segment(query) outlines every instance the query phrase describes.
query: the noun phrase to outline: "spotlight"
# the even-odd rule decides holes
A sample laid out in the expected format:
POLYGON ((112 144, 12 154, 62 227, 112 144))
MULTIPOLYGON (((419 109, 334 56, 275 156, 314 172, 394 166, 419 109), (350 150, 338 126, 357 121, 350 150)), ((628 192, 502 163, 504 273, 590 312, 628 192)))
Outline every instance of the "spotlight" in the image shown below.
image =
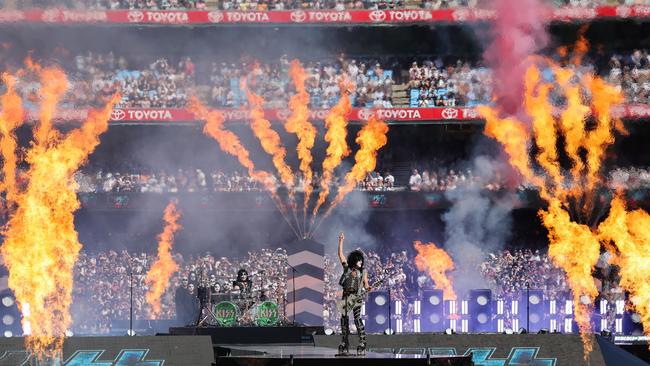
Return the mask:
POLYGON ((13 324, 14 322, 14 317, 8 314, 7 314, 3 316, 2 319, 3 324, 8 326, 13 324))
POLYGON ((10 338, 14 335, 13 334, 10 330, 6 330, 5 332, 4 330, 4 337, 9 338, 10 338))
POLYGON ((384 333, 386 335, 392 335, 394 334, 394 330, 390 328, 389 328, 385 330, 384 333))
POLYGON ((65 332, 65 336, 67 337, 71 337, 75 335, 74 334, 72 330, 66 330, 65 332))
POLYGON ((324 332, 326 336, 327 335, 330 336, 334 334, 334 330, 331 328, 326 328, 324 332))
POLYGON ((549 330, 545 328, 540 329, 537 333, 538 334, 548 334, 549 332, 549 330))
POLYGON ((522 327, 520 327, 518 331, 518 334, 526 334, 528 333, 526 328, 522 327))
POLYGON ((2 304, 6 307, 10 307, 14 305, 14 301, 12 297, 8 296, 6 296, 2 298, 2 304))
POLYGON ((128 329, 127 331, 127 335, 130 336, 135 336, 136 334, 135 330, 131 329, 128 329))
POLYGON ((457 333, 453 330, 454 329, 449 328, 448 327, 445 331, 445 334, 450 335, 457 333))
POLYGON ((510 335, 514 334, 514 333, 513 329, 509 328, 505 328, 503 333, 506 334, 510 335))

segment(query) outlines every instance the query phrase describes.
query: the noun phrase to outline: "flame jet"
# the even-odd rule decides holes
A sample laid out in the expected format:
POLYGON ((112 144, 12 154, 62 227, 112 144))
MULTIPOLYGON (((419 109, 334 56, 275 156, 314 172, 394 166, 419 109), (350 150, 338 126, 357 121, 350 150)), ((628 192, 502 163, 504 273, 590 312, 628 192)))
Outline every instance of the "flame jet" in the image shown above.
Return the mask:
POLYGON ((414 241, 414 247, 417 252, 415 260, 416 267, 421 271, 427 271, 437 288, 443 290, 443 298, 446 300, 456 300, 457 296, 453 288, 452 281, 447 272, 453 271, 455 267, 452 259, 444 249, 437 247, 435 243, 429 243, 425 244, 419 241, 414 241))
POLYGON ((1 151, 4 160, 2 186, 13 206, 3 233, 5 239, 0 250, 9 272, 8 286, 14 291, 19 308, 24 312, 23 327, 30 334, 25 338, 26 348, 41 360, 60 360, 65 334, 72 322, 69 309, 72 301, 73 271, 81 247, 74 226, 74 213, 80 206, 75 191, 77 186, 73 175, 99 143, 99 136, 107 130, 112 109, 121 96, 115 94, 103 109, 90 111, 88 117, 81 126, 64 134, 53 128, 53 120, 59 103, 68 86, 67 76, 57 67, 42 68, 28 60, 28 70, 22 70, 20 74, 34 73, 42 80, 39 91, 40 105, 40 119, 34 130, 34 140, 26 151, 25 162, 28 167, 24 175, 26 183, 20 186, 16 185, 16 141, 12 131, 24 122, 21 106, 22 101, 14 91, 14 76, 4 73, 3 78, 7 84, 7 91, 2 97, 1 140, 1 151))
POLYGON ((152 314, 154 318, 158 317, 161 311, 161 298, 168 287, 170 278, 179 268, 172 255, 171 250, 174 243, 174 235, 182 227, 177 223, 181 216, 176 207, 175 202, 170 202, 164 210, 164 218, 165 226, 162 233, 158 236, 158 251, 156 260, 146 275, 145 282, 148 287, 146 295, 146 301, 152 308, 152 314))
MULTIPOLYGON (((620 253, 618 257, 622 266, 635 266, 629 259, 642 245, 643 240, 630 241, 622 229, 627 213, 616 198, 612 203, 608 218, 596 231, 596 224, 601 218, 595 209, 598 204, 597 190, 606 188, 601 171, 606 149, 614 143, 614 131, 624 132, 619 121, 611 116, 612 107, 623 102, 623 97, 616 87, 591 74, 577 75, 574 68, 562 68, 552 60, 539 57, 527 70, 525 77, 524 116, 500 115, 502 111, 493 107, 480 107, 479 112, 486 118, 485 134, 500 142, 509 158, 510 163, 520 173, 524 180, 538 188, 541 198, 547 202, 547 207, 538 212, 542 222, 549 232, 549 254, 554 264, 564 270, 573 293, 576 321, 580 329, 586 360, 592 348, 590 317, 594 301, 598 293, 593 274, 602 247, 611 249, 607 242, 615 243, 620 253), (562 170, 557 149, 558 141, 563 141, 563 148, 571 166, 562 170), (550 100, 549 93, 554 89, 564 94, 566 102, 558 108, 550 100), (555 82, 542 80, 539 63, 553 71, 555 82), (536 147, 534 160, 530 158, 532 147, 536 147), (590 94, 590 99, 584 97, 585 89, 590 94)), ((639 278, 629 273, 622 285, 631 292, 640 292, 639 278)), ((586 42, 582 36, 576 47, 572 62, 579 62, 587 48, 586 42)), ((644 211, 635 211, 632 217, 642 225, 646 225, 644 211)), ((649 319, 648 307, 635 304, 641 314, 649 319)))
MULTIPOLYGON (((313 159, 311 151, 314 146, 317 131, 313 124, 308 121, 309 117, 309 95, 306 90, 305 83, 307 76, 304 69, 298 60, 293 60, 290 67, 289 73, 296 89, 296 94, 290 98, 289 105, 291 113, 284 126, 287 132, 296 134, 298 139, 298 143, 296 148, 300 162, 299 168, 303 175, 304 180, 303 219, 305 222, 311 195, 313 190, 313 172, 311 166, 313 159)), ((306 221, 302 226, 306 226, 306 221)))

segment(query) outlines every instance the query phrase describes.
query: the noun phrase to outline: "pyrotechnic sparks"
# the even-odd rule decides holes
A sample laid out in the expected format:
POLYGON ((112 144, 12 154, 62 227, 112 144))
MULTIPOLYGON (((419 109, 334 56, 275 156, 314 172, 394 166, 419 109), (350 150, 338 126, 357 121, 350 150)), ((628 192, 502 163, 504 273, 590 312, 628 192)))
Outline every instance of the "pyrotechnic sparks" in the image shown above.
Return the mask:
POLYGON ((367 174, 375 170, 378 150, 382 148, 387 142, 387 138, 388 126, 385 122, 378 119, 373 115, 370 119, 359 132, 355 140, 360 147, 355 156, 355 163, 351 169, 346 175, 343 185, 339 187, 336 196, 321 219, 325 219, 331 212, 344 198, 349 193, 353 190, 357 183, 363 180, 367 174))
POLYGON ((189 104, 189 108, 198 118, 202 118, 206 121, 203 132, 217 141, 222 151, 237 158, 239 162, 247 171, 249 176, 252 178, 266 190, 291 228, 297 236, 300 236, 288 219, 285 209, 277 193, 277 188, 272 175, 268 172, 256 169, 254 164, 250 157, 249 151, 243 146, 238 136, 224 127, 225 118, 221 112, 207 108, 196 98, 192 97, 189 104))
POLYGON ((23 187, 15 184, 16 142, 12 132, 22 123, 21 99, 17 97, 13 88, 13 76, 5 74, 3 78, 8 84, 8 90, 2 98, 2 153, 5 164, 2 186, 12 198, 16 206, 4 230, 5 241, 0 249, 9 273, 9 286, 14 292, 20 309, 29 307, 30 313, 22 322, 29 322, 31 333, 26 339, 26 347, 40 359, 60 357, 65 333, 71 327, 70 305, 72 301, 73 269, 81 247, 74 226, 74 211, 79 208, 73 175, 99 143, 99 137, 108 127, 108 121, 114 105, 119 99, 118 95, 114 96, 105 108, 99 111, 92 111, 81 127, 64 134, 53 128, 53 119, 58 102, 67 88, 68 83, 64 73, 56 68, 43 68, 31 63, 28 72, 35 72, 43 83, 40 89, 40 120, 34 131, 35 135, 33 143, 27 151, 25 161, 28 166, 25 176, 27 180, 23 187))
MULTIPOLYGON (((526 114, 524 118, 509 116, 500 119, 498 108, 482 107, 478 109, 486 119, 485 133, 502 144, 512 166, 516 168, 526 181, 539 189, 540 195, 549 205, 538 213, 549 232, 549 254, 554 263, 566 272, 567 280, 572 289, 575 309, 575 318, 581 333, 586 359, 592 348, 590 315, 593 303, 598 293, 592 274, 599 257, 603 241, 615 242, 620 253, 619 262, 627 277, 620 283, 632 293, 647 292, 645 276, 630 272, 628 267, 638 267, 639 260, 649 266, 647 256, 635 255, 643 246, 643 239, 637 238, 632 240, 625 223, 629 215, 618 198, 613 201, 609 217, 596 232, 595 225, 601 218, 597 211, 597 190, 604 188, 601 170, 606 149, 614 143, 614 132, 621 123, 611 117, 611 108, 624 100, 619 90, 600 78, 591 74, 577 75, 574 70, 580 68, 564 69, 546 58, 543 62, 555 75, 555 83, 543 81, 538 66, 532 65, 526 71, 524 105, 526 114), (552 88, 562 92, 566 101, 558 113, 549 96, 552 88), (571 165, 563 175, 557 148, 558 141, 562 141, 564 151, 571 165), (530 155, 532 146, 536 146, 535 167, 530 155)), ((647 294, 637 297, 646 304, 634 303, 645 322, 650 319, 647 294)), ((579 62, 587 48, 586 41, 582 37, 578 43, 573 61, 579 62)), ((647 212, 635 211, 633 215, 639 226, 648 225, 647 212)))
POLYGON ((317 202, 312 212, 314 220, 319 209, 329 195, 330 191, 330 185, 334 176, 334 169, 339 166, 344 158, 349 155, 350 151, 346 141, 347 135, 347 124, 348 126, 347 115, 350 113, 351 107, 348 90, 343 83, 339 101, 329 112, 325 120, 325 126, 327 130, 325 135, 325 139, 329 144, 326 150, 326 156, 322 164, 322 172, 320 186, 320 191, 317 202))
POLYGON ((313 172, 311 166, 313 159, 311 151, 314 145, 317 132, 316 128, 308 121, 309 115, 309 95, 306 90, 305 83, 307 76, 304 69, 298 60, 294 60, 291 64, 289 72, 296 89, 296 94, 290 98, 289 105, 292 113, 285 123, 285 128, 287 132, 296 134, 298 138, 297 151, 300 162, 300 169, 303 175, 304 184, 303 213, 304 226, 306 227, 306 217, 312 191, 313 191, 313 172))
POLYGON ((171 277, 179 268, 172 255, 171 251, 174 241, 174 236, 177 231, 181 229, 181 225, 177 223, 181 216, 176 207, 175 202, 170 202, 165 209, 163 218, 165 223, 163 231, 159 236, 158 251, 156 260, 146 275, 145 282, 148 287, 146 295, 146 301, 152 308, 152 315, 154 319, 159 316, 161 309, 161 298, 168 286, 171 277))
POLYGON ((645 334, 650 336, 650 273, 648 269, 650 265, 650 215, 641 209, 627 212, 625 202, 618 196, 612 200, 609 217, 599 225, 598 230, 601 239, 607 242, 612 242, 616 245, 617 251, 613 260, 620 268, 621 285, 630 293, 630 300, 634 309, 640 315, 645 334))
POLYGON ((438 247, 433 243, 424 244, 419 241, 414 241, 414 247, 418 253, 415 259, 415 263, 418 270, 428 272, 437 289, 443 290, 443 298, 446 300, 456 300, 457 296, 453 288, 451 279, 447 273, 455 269, 452 259, 444 249, 438 247))
MULTIPOLYGON (((279 175, 281 183, 287 188, 288 204, 284 204, 279 197, 273 177, 269 172, 256 170, 248 151, 234 133, 225 129, 223 116, 220 112, 206 108, 195 97, 190 100, 190 108, 198 117, 206 120, 204 132, 218 141, 222 150, 238 158, 240 164, 246 168, 251 177, 262 184, 270 194, 288 224, 299 238, 311 237, 322 221, 314 226, 319 210, 330 195, 335 170, 350 152, 346 141, 348 124, 347 117, 351 110, 349 95, 349 84, 345 81, 341 82, 341 96, 338 102, 329 112, 325 122, 326 129, 325 140, 329 143, 324 161, 319 197, 312 211, 312 217, 308 225, 306 217, 309 206, 312 190, 313 172, 311 166, 313 160, 312 149, 315 143, 316 129, 309 121, 309 96, 305 88, 306 74, 299 61, 295 60, 291 64, 290 73, 297 92, 289 101, 290 115, 284 126, 287 132, 294 133, 298 138, 297 151, 300 162, 299 168, 304 177, 304 194, 303 211, 304 215, 302 226, 296 214, 295 200, 296 180, 292 169, 286 162, 286 150, 279 135, 264 114, 263 105, 265 100, 248 89, 245 80, 241 84, 242 89, 246 90, 251 112, 251 126, 264 151, 272 157, 273 164, 279 175), (295 226, 289 218, 288 209, 292 210, 295 226)), ((338 188, 337 194, 322 217, 324 219, 366 175, 375 169, 378 150, 387 143, 388 124, 372 116, 359 133, 355 141, 361 146, 355 155, 355 164, 345 177, 344 184, 338 188)))

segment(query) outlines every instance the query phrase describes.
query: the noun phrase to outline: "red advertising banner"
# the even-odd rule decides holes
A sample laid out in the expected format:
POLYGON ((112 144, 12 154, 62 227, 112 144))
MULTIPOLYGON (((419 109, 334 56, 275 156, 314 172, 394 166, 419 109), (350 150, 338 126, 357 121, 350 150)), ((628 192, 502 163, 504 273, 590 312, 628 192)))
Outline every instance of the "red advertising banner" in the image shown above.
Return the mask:
MULTIPOLYGON (((271 11, 187 11, 143 10, 105 10, 87 11, 56 9, 39 9, 22 11, 14 10, 0 10, 0 23, 15 23, 20 22, 74 24, 104 24, 108 23, 121 24, 177 25, 218 24, 343 24, 382 24, 483 21, 492 19, 495 15, 494 11, 486 9, 461 8, 436 10, 416 9, 384 10, 303 10, 271 11)), ((634 6, 603 6, 591 8, 577 7, 567 7, 554 9, 551 17, 558 21, 589 20, 599 18, 650 18, 650 6, 636 5, 634 6)))
MULTIPOLYGON (((447 108, 399 108, 377 109, 353 108, 347 119, 353 122, 365 122, 374 114, 379 118, 390 123, 425 122, 435 122, 442 123, 462 121, 483 121, 475 108, 455 107, 447 108)), ((116 109, 112 112, 111 123, 177 123, 198 122, 192 111, 184 109, 116 109)), ((639 104, 625 105, 614 108, 613 113, 616 117, 628 119, 650 119, 650 105, 639 104)), ((57 112, 54 118, 61 122, 83 121, 88 115, 88 110, 62 110, 57 112)), ((245 122, 250 120, 250 111, 243 109, 221 109, 227 122, 245 122)), ((265 111, 266 118, 272 121, 284 121, 289 117, 290 111, 285 109, 269 109, 265 111)), ((329 111, 322 109, 310 110, 309 120, 316 122, 323 121, 326 117, 329 111)), ((39 119, 36 111, 28 112, 30 120, 39 119)))

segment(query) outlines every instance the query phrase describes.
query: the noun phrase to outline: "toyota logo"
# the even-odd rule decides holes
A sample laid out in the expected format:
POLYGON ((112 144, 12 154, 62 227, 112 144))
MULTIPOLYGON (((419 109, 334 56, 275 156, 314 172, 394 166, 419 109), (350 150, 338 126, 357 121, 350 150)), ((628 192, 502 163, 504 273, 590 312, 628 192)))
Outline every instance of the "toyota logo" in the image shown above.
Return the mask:
POLYGON ((369 16, 372 21, 375 22, 381 22, 385 20, 386 18, 386 14, 384 11, 380 10, 375 10, 371 12, 369 16))
POLYGON ((222 21, 224 17, 223 13, 219 11, 212 11, 208 13, 208 18, 211 22, 216 23, 218 23, 222 21))
POLYGON ((143 21, 144 17, 144 13, 142 11, 134 10, 133 11, 129 11, 127 15, 129 21, 135 23, 143 21))
POLYGON ((372 115, 373 115, 373 111, 368 109, 361 109, 358 113, 359 118, 360 120, 365 121, 369 120, 372 115))
POLYGON ((111 112, 111 120, 117 121, 122 120, 126 117, 126 114, 124 110, 118 109, 116 109, 111 112))
POLYGON ((445 119, 454 119, 458 117, 458 110, 454 108, 444 108, 442 112, 442 117, 445 119))
POLYGON ((304 22, 306 20, 307 16, 306 12, 301 10, 298 10, 291 12, 290 17, 293 22, 300 23, 304 22))

